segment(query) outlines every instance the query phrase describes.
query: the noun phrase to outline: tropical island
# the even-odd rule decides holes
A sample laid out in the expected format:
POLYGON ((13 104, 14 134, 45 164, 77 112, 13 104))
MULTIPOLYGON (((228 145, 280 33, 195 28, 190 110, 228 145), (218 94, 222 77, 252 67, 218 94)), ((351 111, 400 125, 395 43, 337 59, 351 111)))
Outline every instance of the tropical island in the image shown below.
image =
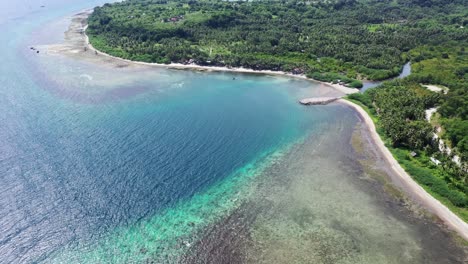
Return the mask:
POLYGON ((256 70, 281 71, 309 77, 316 80, 343 84, 349 87, 361 88, 363 80, 385 80, 397 76, 405 63, 412 62, 412 74, 405 78, 385 82, 377 88, 349 95, 348 99, 362 106, 373 119, 380 135, 400 165, 428 192, 443 203, 467 223, 468 219, 468 115, 468 46, 468 6, 466 1, 423 0, 371 1, 344 0, 330 1, 204 1, 129 0, 95 8, 89 18, 86 32, 93 47, 107 54, 129 60, 163 64, 178 63, 190 65, 213 66, 232 68, 241 67, 256 70))

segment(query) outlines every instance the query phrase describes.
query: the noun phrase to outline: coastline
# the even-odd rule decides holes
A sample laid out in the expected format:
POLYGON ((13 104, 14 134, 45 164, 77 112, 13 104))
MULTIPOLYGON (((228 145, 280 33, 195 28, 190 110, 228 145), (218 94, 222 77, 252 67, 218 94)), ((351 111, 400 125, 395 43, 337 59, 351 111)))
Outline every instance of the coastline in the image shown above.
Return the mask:
MULTIPOLYGON (((93 10, 87 10, 72 17, 71 23, 68 32, 66 32, 66 39, 64 44, 49 46, 49 51, 61 53, 67 53, 71 55, 78 55, 86 54, 88 57, 102 61, 114 63, 126 63, 123 66, 133 65, 138 66, 153 67, 157 67, 178 70, 188 70, 210 72, 227 72, 253 74, 271 75, 301 79, 323 84, 333 88, 345 94, 349 94, 359 92, 359 90, 354 88, 349 88, 338 84, 334 84, 323 82, 308 78, 304 75, 296 75, 284 72, 264 70, 259 71, 243 68, 235 68, 208 66, 177 64, 179 63, 163 64, 133 61, 113 56, 98 50, 91 45, 85 31, 87 27, 86 20, 93 10)), ((452 230, 468 241, 468 225, 439 201, 426 192, 422 187, 411 178, 395 159, 378 134, 374 123, 368 114, 358 105, 346 100, 342 99, 336 102, 347 105, 352 108, 360 115, 362 120, 368 128, 375 144, 387 161, 391 170, 393 170, 403 183, 410 194, 414 196, 425 208, 438 217, 452 230)), ((122 66, 117 64, 118 67, 122 66)))
POLYGON ((345 99, 339 99, 337 102, 351 107, 361 117, 362 121, 367 127, 374 142, 376 147, 378 148, 385 158, 388 163, 391 170, 393 170, 407 189, 421 204, 433 214, 442 220, 446 224, 448 228, 454 231, 463 238, 468 241, 468 224, 465 222, 439 201, 431 195, 421 186, 415 181, 411 177, 401 166, 383 142, 376 130, 376 127, 373 121, 367 112, 362 107, 352 102, 345 99))
MULTIPOLYGON (((89 50, 99 55, 129 63, 147 66, 160 67, 164 67, 169 69, 180 70, 193 70, 197 71, 218 72, 226 72, 241 73, 256 74, 269 75, 284 76, 288 77, 295 78, 312 81, 324 84, 330 86, 339 91, 345 94, 359 93, 359 89, 354 88, 350 88, 342 85, 318 81, 307 77, 303 74, 293 74, 281 71, 261 70, 255 70, 246 68, 238 67, 240 68, 232 67, 208 66, 204 66, 193 64, 189 64, 173 63, 167 64, 151 63, 138 61, 134 61, 117 57, 103 52, 96 49, 92 45, 89 41, 88 34, 84 33, 86 45, 89 50)), ((86 31, 88 25, 86 25, 83 30, 86 31)))
POLYGON ((193 64, 184 64, 176 63, 164 64, 135 61, 121 58, 105 53, 97 49, 89 42, 89 38, 86 32, 88 26, 87 21, 87 17, 91 14, 93 10, 85 10, 73 16, 72 16, 70 25, 67 32, 65 32, 65 41, 63 44, 55 45, 49 45, 45 48, 48 52, 72 55, 87 54, 88 56, 99 57, 111 60, 111 62, 123 62, 129 65, 137 65, 149 67, 156 67, 177 70, 188 70, 210 72, 225 72, 268 75, 288 77, 320 83, 333 88, 342 93, 346 94, 359 93, 359 89, 347 87, 342 85, 319 81, 307 77, 303 74, 299 75, 280 71, 262 70, 256 70, 245 68, 210 66, 204 66, 193 64))

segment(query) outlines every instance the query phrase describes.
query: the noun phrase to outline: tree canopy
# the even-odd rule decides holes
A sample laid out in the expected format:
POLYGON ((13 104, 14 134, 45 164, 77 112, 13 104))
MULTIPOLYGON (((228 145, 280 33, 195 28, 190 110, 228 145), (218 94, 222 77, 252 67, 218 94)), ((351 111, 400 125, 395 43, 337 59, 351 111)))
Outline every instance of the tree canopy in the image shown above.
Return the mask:
POLYGON ((246 1, 182 0, 177 1, 149 0, 129 0, 97 7, 89 19, 88 34, 93 45, 103 51, 119 57, 146 62, 167 63, 172 62, 222 66, 243 67, 261 70, 263 69, 302 73, 324 80, 336 81, 341 80, 351 86, 360 87, 361 83, 355 79, 383 80, 399 74, 403 64, 409 60, 408 51, 424 44, 436 45, 450 41, 468 39, 468 32, 460 27, 466 25, 466 8, 461 1, 411 1, 407 0, 389 1, 358 1, 354 0, 320 1, 274 0, 246 1))

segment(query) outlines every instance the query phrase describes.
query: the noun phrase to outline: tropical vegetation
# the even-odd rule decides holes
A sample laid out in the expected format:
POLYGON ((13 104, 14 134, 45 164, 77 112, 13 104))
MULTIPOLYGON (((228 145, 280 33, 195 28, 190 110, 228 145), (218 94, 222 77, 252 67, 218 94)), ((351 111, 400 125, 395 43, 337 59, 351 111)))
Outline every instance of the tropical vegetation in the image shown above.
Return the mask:
POLYGON ((408 52, 423 44, 437 45, 445 42, 468 39, 468 32, 460 27, 466 25, 466 2, 462 0, 383 0, 346 0, 324 1, 274 0, 252 1, 181 0, 176 1, 160 0, 128 0, 121 2, 97 7, 89 18, 87 32, 93 45, 104 52, 127 59, 149 62, 164 63, 172 62, 235 67, 243 67, 261 70, 275 70, 306 74, 311 77, 325 81, 344 82, 353 87, 362 87, 361 79, 382 80, 398 75, 404 63, 409 60, 408 52))
POLYGON ((463 48, 467 45, 466 40, 458 42, 448 42, 440 46, 423 45, 410 51, 408 55, 412 62, 412 74, 404 79, 385 82, 377 88, 367 90, 366 92, 350 95, 349 98, 362 104, 377 120, 376 124, 395 157, 410 175, 435 196, 445 203, 461 216, 464 220, 468 221, 468 169, 467 165, 468 157, 468 122, 467 118, 468 104, 468 52, 463 48), (431 117, 431 122, 426 121, 425 110, 437 106, 437 113, 431 117), (423 84, 433 84, 445 89, 437 93, 430 91, 423 84), (434 138, 434 133, 443 140, 450 153, 440 147, 438 138, 434 138), (453 159, 456 155, 460 159, 453 159))

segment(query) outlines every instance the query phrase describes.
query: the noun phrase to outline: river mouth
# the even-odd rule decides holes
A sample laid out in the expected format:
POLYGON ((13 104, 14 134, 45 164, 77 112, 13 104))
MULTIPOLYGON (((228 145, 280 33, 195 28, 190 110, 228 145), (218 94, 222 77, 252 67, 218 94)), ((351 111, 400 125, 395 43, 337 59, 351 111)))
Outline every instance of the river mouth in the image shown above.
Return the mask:
MULTIPOLYGON (((124 67, 31 51, 29 45, 40 46, 46 35, 36 35, 16 53, 1 49, 10 69, 3 69, 5 82, 1 107, 2 113, 0 171, 2 176, 0 253, 6 262, 87 263, 105 262, 255 263, 286 263, 290 260, 305 263, 420 263, 463 263, 463 253, 443 229, 424 218, 417 218, 396 199, 382 192, 382 183, 369 178, 359 159, 366 157, 367 149, 361 153, 352 144, 353 134, 361 122, 351 109, 338 105, 303 107, 296 103, 300 98, 337 94, 335 90, 321 84, 272 76, 145 69, 140 67, 124 67)), ((41 32, 49 33, 46 24, 41 32)), ((358 137, 368 138, 363 131, 358 137)))

